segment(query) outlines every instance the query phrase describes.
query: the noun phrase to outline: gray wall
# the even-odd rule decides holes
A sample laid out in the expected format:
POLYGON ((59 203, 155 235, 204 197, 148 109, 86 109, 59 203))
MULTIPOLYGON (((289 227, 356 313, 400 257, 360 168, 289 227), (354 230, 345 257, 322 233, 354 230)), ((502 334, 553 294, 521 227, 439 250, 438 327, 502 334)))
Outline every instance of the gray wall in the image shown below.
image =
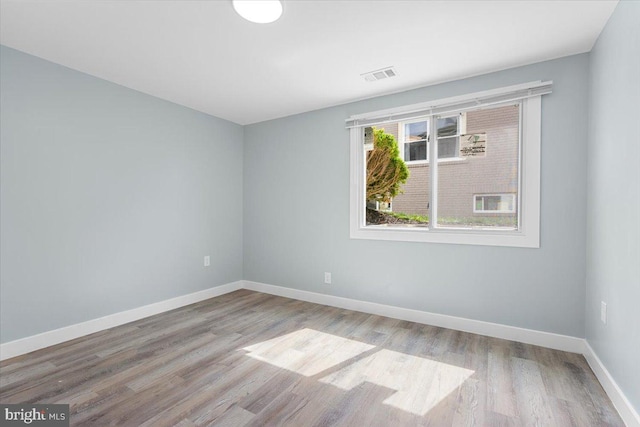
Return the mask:
POLYGON ((1 288, 1 342, 12 340, 242 279, 242 127, 69 69, 2 46, 0 51, 1 75, 1 288), (204 269, 202 256, 210 254, 212 265, 204 269))
POLYGON ((480 320, 580 337, 584 336, 586 193, 586 165, 588 54, 579 55, 307 113, 245 127, 244 173, 244 279, 270 284, 480 320), (541 249, 533 249, 361 240, 349 240, 349 137, 343 121, 350 115, 526 82, 535 80, 554 80, 554 93, 543 98, 542 160, 541 249), (333 272, 333 285, 323 284, 323 271, 333 272))
POLYGON ((586 329, 587 340, 637 411, 640 412, 640 370, 637 365, 640 360, 640 24, 640 2, 620 1, 590 55, 590 129, 588 143, 588 190, 586 329), (606 325, 600 322, 600 301, 608 303, 608 321, 606 325))

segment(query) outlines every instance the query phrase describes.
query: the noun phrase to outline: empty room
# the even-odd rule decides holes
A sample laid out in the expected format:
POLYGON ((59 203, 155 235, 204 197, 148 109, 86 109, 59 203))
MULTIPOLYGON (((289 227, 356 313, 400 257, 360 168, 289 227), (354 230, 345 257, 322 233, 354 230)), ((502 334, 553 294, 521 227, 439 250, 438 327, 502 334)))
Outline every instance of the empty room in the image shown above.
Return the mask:
POLYGON ((0 0, 0 426, 63 426, 611 426, 640 426, 640 0, 549 1, 233 0, 0 0))

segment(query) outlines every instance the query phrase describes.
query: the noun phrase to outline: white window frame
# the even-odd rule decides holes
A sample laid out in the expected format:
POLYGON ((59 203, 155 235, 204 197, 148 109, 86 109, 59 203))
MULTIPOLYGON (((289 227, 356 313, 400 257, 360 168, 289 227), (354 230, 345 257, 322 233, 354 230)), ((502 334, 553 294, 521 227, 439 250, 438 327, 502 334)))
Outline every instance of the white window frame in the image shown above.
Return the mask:
POLYGON ((509 214, 516 213, 516 194, 510 193, 494 193, 490 194, 474 194, 472 198, 473 202, 473 213, 507 213, 509 214), (484 210, 486 209, 478 210, 476 208, 476 197, 495 197, 497 196, 503 197, 506 196, 511 197, 512 201, 511 205, 513 206, 513 210, 484 210))
POLYGON ((429 149, 430 141, 429 143, 430 133, 431 129, 428 129, 426 141, 426 159, 420 160, 409 161, 404 158, 405 132, 405 125, 414 123, 423 122, 428 122, 427 127, 431 124, 428 118, 419 118, 421 119, 408 120, 399 122, 399 148, 401 156, 404 162, 408 165, 412 165, 425 164, 429 163, 429 149))
MULTIPOLYGON (((418 242, 540 248, 540 164, 541 132, 541 96, 551 92, 551 82, 532 82, 523 84, 397 108, 353 116, 346 121, 350 130, 350 238, 355 239, 367 239, 418 242), (389 226, 366 226, 365 196, 366 162, 362 127, 389 122, 432 117, 449 113, 477 109, 477 105, 497 105, 518 100, 521 106, 519 175, 518 220, 518 230, 513 230, 439 227, 433 223, 427 228, 389 226)), ((437 194, 437 174, 438 162, 431 162, 431 194, 437 194)), ((437 217, 437 197, 431 197, 431 218, 437 217)), ((437 144, 429 144, 428 158, 437 158, 437 144)))
POLYGON ((443 119, 451 117, 458 117, 456 133, 457 134, 443 137, 439 137, 438 134, 437 124, 437 120, 434 120, 434 122, 436 129, 434 136, 434 142, 439 144, 440 139, 453 138, 458 138, 457 151, 458 155, 451 157, 442 158, 438 158, 438 162, 444 161, 461 160, 465 159, 459 156, 460 142, 460 121, 463 114, 457 114, 449 114, 440 116, 437 118, 443 119))
MULTIPOLYGON (((430 164, 430 151, 431 140, 430 142, 431 132, 427 134, 426 144, 427 150, 427 158, 424 160, 417 160, 409 161, 404 158, 405 132, 404 128, 406 124, 409 124, 426 121, 430 127, 432 124, 429 117, 426 117, 418 119, 408 120, 398 122, 398 146, 402 159, 408 166, 430 164)), ((439 158, 438 161, 443 163, 452 162, 458 162, 467 161, 466 157, 462 157, 458 156, 443 158, 439 158)), ((460 138, 460 125, 458 128, 458 134, 453 136, 460 138)), ((458 140, 458 154, 459 152, 459 148, 460 140, 458 140)), ((437 143, 437 136, 434 136, 437 143)))

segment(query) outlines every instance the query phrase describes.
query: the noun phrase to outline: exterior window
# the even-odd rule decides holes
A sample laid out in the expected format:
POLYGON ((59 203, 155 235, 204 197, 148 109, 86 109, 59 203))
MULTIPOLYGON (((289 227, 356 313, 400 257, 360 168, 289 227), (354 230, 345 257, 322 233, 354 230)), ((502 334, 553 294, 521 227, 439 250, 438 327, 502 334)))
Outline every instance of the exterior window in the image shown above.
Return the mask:
POLYGON ((500 194, 498 195, 474 195, 474 213, 515 213, 515 194, 500 194))
MULTIPOLYGON (((429 144, 430 138, 429 134, 430 120, 422 120, 420 121, 404 122, 396 125, 403 130, 400 139, 398 142, 405 162, 423 162, 428 160, 429 144)), ((438 146, 438 159, 459 158, 460 142, 459 118, 464 117, 464 113, 453 117, 438 118, 437 123, 438 134, 437 138, 438 146)))
POLYGON ((464 244, 528 247, 539 247, 540 189, 540 140, 541 96, 551 92, 551 82, 520 85, 420 104, 356 116, 347 121, 351 131, 351 173, 350 234, 352 238, 464 244), (384 160, 383 149, 388 154, 388 160, 384 160), (431 157, 442 161, 428 162, 431 157))
POLYGON ((438 135, 437 139, 438 143, 438 159, 458 157, 459 147, 459 137, 458 122, 459 116, 451 116, 453 117, 437 118, 438 135))
POLYGON ((404 123, 404 130, 402 138, 404 158, 405 162, 422 161, 426 161, 428 158, 427 144, 428 146, 429 125, 429 121, 417 121, 419 122, 404 123))

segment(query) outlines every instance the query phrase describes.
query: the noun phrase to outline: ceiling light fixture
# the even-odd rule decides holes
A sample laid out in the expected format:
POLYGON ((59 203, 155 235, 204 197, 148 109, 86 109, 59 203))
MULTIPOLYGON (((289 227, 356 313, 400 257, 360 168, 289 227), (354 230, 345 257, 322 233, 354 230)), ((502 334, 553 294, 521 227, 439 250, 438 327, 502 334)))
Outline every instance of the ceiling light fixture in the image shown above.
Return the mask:
POLYGON ((283 6, 280 0, 232 0, 232 3, 235 10, 240 16, 249 21, 256 23, 270 23, 276 21, 283 14, 283 6))

